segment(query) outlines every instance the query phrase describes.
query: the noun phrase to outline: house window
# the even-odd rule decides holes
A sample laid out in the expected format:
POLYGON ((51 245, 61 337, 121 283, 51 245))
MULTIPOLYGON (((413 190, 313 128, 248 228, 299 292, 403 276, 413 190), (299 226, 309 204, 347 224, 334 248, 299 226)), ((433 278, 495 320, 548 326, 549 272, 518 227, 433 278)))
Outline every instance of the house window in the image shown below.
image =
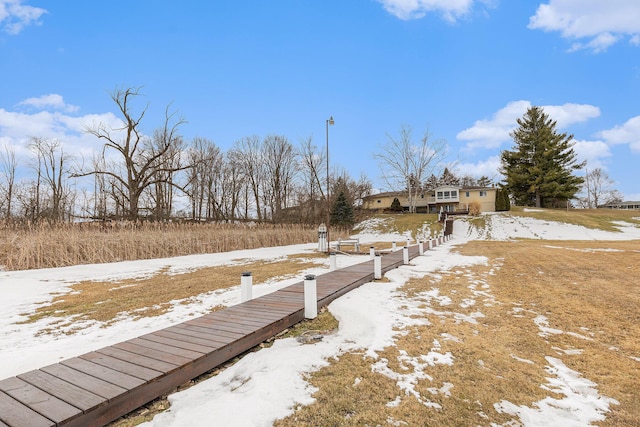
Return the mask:
POLYGON ((448 191, 444 191, 444 199, 449 199, 450 197, 450 192, 448 191))
POLYGON ((438 191, 437 194, 437 199, 442 200, 443 198, 443 193, 442 191, 438 191))
POLYGON ((487 196, 487 192, 483 190, 481 191, 480 192, 480 197, 482 197, 487 196))
POLYGON ((466 197, 469 198, 470 196, 470 192, 468 191, 466 191, 466 197))
POLYGON ((451 198, 456 198, 458 197, 457 190, 453 190, 452 192, 451 190, 451 198))

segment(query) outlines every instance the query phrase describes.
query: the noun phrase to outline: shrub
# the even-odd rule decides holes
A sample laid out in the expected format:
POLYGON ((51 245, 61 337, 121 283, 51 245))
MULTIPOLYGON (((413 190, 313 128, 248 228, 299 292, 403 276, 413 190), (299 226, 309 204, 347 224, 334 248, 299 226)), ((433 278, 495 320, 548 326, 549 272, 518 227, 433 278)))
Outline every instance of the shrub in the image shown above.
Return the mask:
POLYGON ((394 212, 401 212, 403 209, 398 198, 396 196, 393 201, 390 207, 390 210, 394 212))
POLYGON ((469 215, 471 215, 476 216, 480 214, 481 210, 481 204, 477 201, 473 201, 469 203, 469 215))

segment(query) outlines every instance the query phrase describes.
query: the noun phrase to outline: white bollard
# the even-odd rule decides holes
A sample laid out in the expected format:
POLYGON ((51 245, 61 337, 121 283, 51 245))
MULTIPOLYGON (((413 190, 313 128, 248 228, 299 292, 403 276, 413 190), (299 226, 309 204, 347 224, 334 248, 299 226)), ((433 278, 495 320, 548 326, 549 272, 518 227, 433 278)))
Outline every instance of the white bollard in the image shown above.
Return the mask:
POLYGON ((424 255, 424 248, 423 241, 421 240, 418 241, 419 254, 420 256, 424 255))
POLYGON ((433 239, 430 238, 428 241, 428 248, 429 250, 433 249, 433 239))
POLYGON ((370 258, 372 261, 375 257, 375 250, 374 246, 371 246, 370 249, 370 258))
POLYGON ((252 272, 243 272, 241 278, 241 302, 248 301, 252 299, 252 272))
POLYGON ((407 246, 404 246, 403 249, 403 263, 404 265, 408 265, 409 263, 409 251, 407 246))
POLYGON ((407 247, 411 245, 411 238, 408 237, 406 241, 406 245, 407 247))
POLYGON ((379 253, 376 253, 374 259, 374 279, 379 281, 382 277, 382 269, 381 258, 382 258, 379 253))
POLYGON ((305 318, 309 319, 313 319, 317 317, 317 288, 316 279, 315 275, 305 275, 304 286, 304 297, 305 305, 304 314, 305 318))
POLYGON ((440 236, 438 238, 438 245, 442 245, 443 243, 443 238, 444 237, 440 236))
POLYGON ((397 248, 395 240, 392 244, 392 251, 396 251, 397 249, 397 248))
POLYGON ((331 252, 330 255, 329 259, 330 261, 330 271, 335 271, 337 268, 337 259, 336 252, 331 252))

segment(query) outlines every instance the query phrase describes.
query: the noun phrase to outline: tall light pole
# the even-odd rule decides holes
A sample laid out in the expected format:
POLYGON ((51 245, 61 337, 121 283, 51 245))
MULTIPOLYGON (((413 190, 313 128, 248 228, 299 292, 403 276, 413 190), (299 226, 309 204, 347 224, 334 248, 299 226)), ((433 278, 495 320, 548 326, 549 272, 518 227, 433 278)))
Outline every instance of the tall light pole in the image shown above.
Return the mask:
POLYGON ((326 181, 327 215, 327 223, 326 221, 327 229, 327 253, 330 253, 329 222, 330 224, 330 187, 329 164, 329 125, 334 125, 334 120, 331 115, 330 118, 326 120, 326 181))

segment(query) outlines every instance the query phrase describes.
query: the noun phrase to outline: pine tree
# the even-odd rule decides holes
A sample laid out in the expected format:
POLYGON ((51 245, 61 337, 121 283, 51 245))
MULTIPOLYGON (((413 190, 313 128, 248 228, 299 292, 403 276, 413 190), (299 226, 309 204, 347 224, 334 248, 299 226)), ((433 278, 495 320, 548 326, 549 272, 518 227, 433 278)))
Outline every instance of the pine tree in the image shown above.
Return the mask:
POLYGON ((349 202, 346 195, 344 191, 341 191, 338 195, 330 213, 330 221, 331 225, 338 226, 352 226, 355 222, 353 207, 349 202))
POLYGON ((403 210, 403 209, 400 202, 398 198, 396 196, 392 202, 391 207, 390 205, 390 210, 394 212, 399 212, 403 210))
POLYGON ((573 176, 573 172, 583 167, 584 163, 576 163, 576 154, 573 148, 573 135, 559 134, 556 130, 556 121, 550 119, 541 107, 534 106, 528 109, 524 116, 517 120, 519 127, 510 133, 516 145, 514 151, 502 151, 501 156, 501 172, 505 177, 506 187, 518 205, 542 207, 552 207, 561 202, 568 202, 579 190, 584 178, 573 176))
POLYGON ((506 211, 510 211, 510 203, 508 193, 505 189, 499 188, 496 190, 496 194, 495 211, 497 212, 506 211))

